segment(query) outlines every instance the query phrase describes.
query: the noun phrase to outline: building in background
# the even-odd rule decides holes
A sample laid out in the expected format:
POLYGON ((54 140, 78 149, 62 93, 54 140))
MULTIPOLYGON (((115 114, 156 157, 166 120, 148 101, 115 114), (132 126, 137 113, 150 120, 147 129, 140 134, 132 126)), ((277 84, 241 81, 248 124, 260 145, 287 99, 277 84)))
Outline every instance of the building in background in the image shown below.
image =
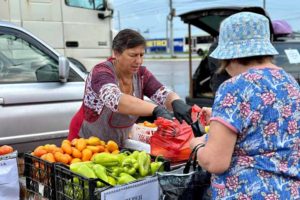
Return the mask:
MULTIPOLYGON (((147 52, 150 53, 166 53, 168 52, 169 42, 166 38, 159 38, 155 39, 147 39, 147 52)), ((213 38, 210 36, 193 36, 191 42, 192 51, 197 53, 201 52, 203 53, 208 50, 209 46, 213 42, 213 38)), ((188 52, 189 50, 189 42, 188 37, 183 37, 185 38, 174 38, 173 42, 174 50, 175 53, 181 53, 188 52)))

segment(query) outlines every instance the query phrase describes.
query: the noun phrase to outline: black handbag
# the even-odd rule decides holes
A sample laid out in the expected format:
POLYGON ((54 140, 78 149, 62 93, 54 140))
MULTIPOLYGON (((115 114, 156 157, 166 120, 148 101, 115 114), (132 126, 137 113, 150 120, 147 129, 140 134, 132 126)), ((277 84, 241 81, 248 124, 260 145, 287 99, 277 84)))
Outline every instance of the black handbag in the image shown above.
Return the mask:
POLYGON ((201 200, 199 199, 206 200, 211 199, 210 184, 210 180, 211 174, 200 167, 197 163, 196 159, 197 151, 202 146, 197 145, 193 150, 190 155, 189 159, 185 165, 177 169, 167 172, 157 172, 158 179, 162 192, 161 199, 166 200, 201 200))

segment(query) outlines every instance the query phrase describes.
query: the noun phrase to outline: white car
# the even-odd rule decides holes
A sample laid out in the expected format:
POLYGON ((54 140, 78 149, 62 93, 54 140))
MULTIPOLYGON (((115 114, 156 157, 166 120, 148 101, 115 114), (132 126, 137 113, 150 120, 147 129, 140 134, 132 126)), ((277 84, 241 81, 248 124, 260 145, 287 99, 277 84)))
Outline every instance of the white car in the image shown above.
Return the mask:
POLYGON ((72 117, 79 108, 81 104, 84 90, 85 73, 58 53, 52 48, 29 32, 21 28, 10 23, 0 21, 0 145, 8 144, 12 146, 20 152, 32 151, 36 146, 48 143, 57 143, 67 137, 69 124, 72 117))

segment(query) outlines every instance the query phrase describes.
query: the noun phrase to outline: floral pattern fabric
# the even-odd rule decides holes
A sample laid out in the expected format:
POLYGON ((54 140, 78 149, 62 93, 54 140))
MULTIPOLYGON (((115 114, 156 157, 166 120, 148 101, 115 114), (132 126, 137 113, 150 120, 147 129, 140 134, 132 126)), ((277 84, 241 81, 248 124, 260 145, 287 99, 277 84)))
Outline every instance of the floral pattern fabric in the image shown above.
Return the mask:
POLYGON ((212 189, 213 199, 236 199, 240 200, 261 199, 269 200, 294 199, 300 199, 300 92, 300 88, 294 78, 281 69, 266 68, 262 69, 252 68, 246 72, 228 80, 221 85, 216 95, 211 120, 216 120, 231 128, 236 132, 238 136, 231 162, 230 168, 222 174, 214 174, 212 177, 212 189))
POLYGON ((87 86, 85 91, 86 93, 84 97, 84 104, 95 111, 99 114, 101 113, 102 109, 105 105, 109 108, 114 112, 117 112, 117 108, 119 100, 121 96, 121 92, 119 88, 118 88, 116 84, 107 84, 102 86, 98 94, 91 89, 90 82, 87 82, 87 86))

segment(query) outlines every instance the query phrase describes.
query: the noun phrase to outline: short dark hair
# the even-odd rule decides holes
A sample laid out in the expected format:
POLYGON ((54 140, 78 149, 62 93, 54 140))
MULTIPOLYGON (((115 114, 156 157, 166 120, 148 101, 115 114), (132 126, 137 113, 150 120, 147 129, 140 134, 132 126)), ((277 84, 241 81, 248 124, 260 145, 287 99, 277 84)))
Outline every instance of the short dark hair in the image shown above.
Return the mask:
POLYGON ((113 50, 118 52, 121 53, 126 49, 133 48, 142 45, 145 47, 146 45, 146 41, 144 37, 138 32, 134 30, 129 29, 125 29, 123 30, 122 30, 117 34, 113 40, 112 44, 112 48, 113 50))

